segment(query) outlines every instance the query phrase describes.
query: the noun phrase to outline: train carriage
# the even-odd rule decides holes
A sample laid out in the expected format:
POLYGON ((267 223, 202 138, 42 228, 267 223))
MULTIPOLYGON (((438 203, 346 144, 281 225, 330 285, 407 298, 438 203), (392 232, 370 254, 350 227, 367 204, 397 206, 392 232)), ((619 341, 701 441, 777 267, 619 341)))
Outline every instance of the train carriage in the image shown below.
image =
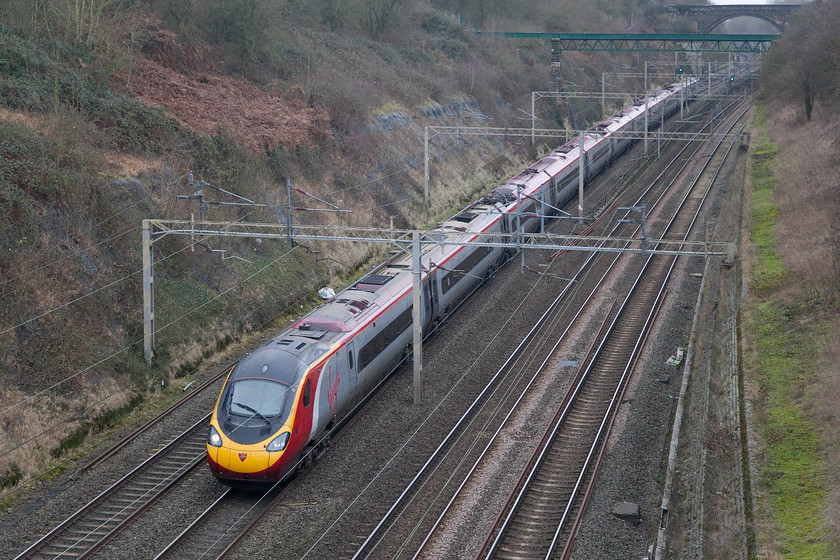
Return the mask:
MULTIPOLYGON (((403 254, 376 267, 370 273, 291 325, 288 329, 241 360, 230 371, 213 410, 207 443, 207 455, 212 475, 229 484, 274 483, 297 466, 301 457, 320 443, 323 432, 369 393, 389 370, 406 355, 412 340, 413 312, 411 254, 403 254)), ((501 247, 458 246, 434 242, 443 233, 471 241, 480 233, 512 233, 520 226, 524 232, 541 231, 547 206, 561 207, 577 194, 581 164, 585 182, 590 181, 628 147, 632 140, 616 133, 645 129, 645 99, 619 112, 584 134, 582 157, 578 138, 562 145, 426 234, 421 249, 421 329, 426 333, 475 289, 510 253, 501 247)), ((674 84, 648 98, 648 126, 660 123, 663 110, 666 117, 679 106, 680 84, 674 84), (660 118, 653 116, 651 108, 659 108, 660 118)), ((687 85, 696 89, 696 81, 687 85)))

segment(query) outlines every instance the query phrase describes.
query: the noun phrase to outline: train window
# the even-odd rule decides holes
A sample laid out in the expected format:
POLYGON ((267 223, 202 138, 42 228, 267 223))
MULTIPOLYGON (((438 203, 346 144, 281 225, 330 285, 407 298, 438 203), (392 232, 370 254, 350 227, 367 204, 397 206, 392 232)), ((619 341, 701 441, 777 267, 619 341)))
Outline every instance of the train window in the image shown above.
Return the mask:
POLYGON ((308 407, 310 403, 310 382, 308 378, 307 378, 304 385, 303 394, 303 406, 308 407))
POLYGON ((354 366, 353 357, 353 353, 351 349, 348 353, 348 358, 349 368, 352 370, 354 366))
POLYGON ((464 212, 457 215, 450 219, 457 221, 465 223, 468 223, 475 219, 477 215, 476 213, 468 212, 464 212))
POLYGON ((412 307, 405 310, 390 323, 386 326, 363 347, 361 348, 359 358, 359 368, 363 369, 370 363, 388 346, 392 343, 404 332, 412 325, 412 307))
POLYGON ((456 269, 451 271, 441 279, 441 287, 442 293, 446 293, 485 258, 492 252, 492 247, 479 247, 468 257, 456 266, 456 269))

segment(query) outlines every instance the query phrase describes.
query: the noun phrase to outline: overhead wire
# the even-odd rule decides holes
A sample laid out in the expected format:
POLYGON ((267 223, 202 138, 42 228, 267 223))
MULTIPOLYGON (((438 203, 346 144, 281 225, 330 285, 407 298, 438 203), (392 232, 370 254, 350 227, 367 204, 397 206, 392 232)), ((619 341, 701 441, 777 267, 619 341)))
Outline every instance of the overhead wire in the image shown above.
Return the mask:
MULTIPOLYGON (((0 331, 0 336, 53 313, 59 311, 129 279, 144 271, 139 269, 121 278, 62 304, 19 323, 0 331)), ((111 359, 127 351, 140 341, 136 341, 127 345, 108 356, 90 365, 5 409, 0 410, 0 414, 4 413, 30 401, 83 374, 111 359)), ((241 284, 240 282, 185 314, 155 331, 156 333, 165 329, 207 305, 241 284)), ((156 263, 163 262, 187 249, 189 245, 159 259, 156 263)), ((404 172, 413 167, 407 167, 393 174, 404 172)), ((364 182, 360 186, 368 185, 371 182, 364 182)), ((203 238, 208 238, 213 235, 208 235, 203 238)), ((246 219, 246 216, 237 221, 246 219)), ((244 280, 251 279, 252 275, 244 280)), ((264 267, 255 275, 265 269, 264 267)), ((387 204, 391 205, 396 202, 387 204)))
MULTIPOLYGON (((293 247, 281 255, 276 259, 230 287, 170 322, 155 330, 156 335, 207 305, 221 298, 231 291, 278 262, 293 252, 298 247, 293 247)), ((15 408, 50 389, 54 388, 60 384, 69 380, 126 351, 133 346, 142 342, 142 340, 137 340, 98 362, 43 391, 2 410, 0 414, 5 413, 15 408)), ((29 439, 14 447, 7 450, 0 451, 0 457, 6 455, 50 431, 56 428, 57 426, 66 422, 66 420, 62 420, 29 439)))
MULTIPOLYGON (((68 463, 85 454, 111 435, 104 435, 74 454, 70 454, 56 465, 49 469, 36 475, 30 480, 22 485, 14 487, 7 492, 0 495, 0 502, 12 494, 33 483, 57 469, 62 468, 68 463)), ((267 325, 275 320, 281 315, 288 312, 295 303, 293 302, 261 323, 255 330, 259 331, 267 325)), ((158 411, 166 407, 168 403, 161 403, 146 414, 137 419, 132 423, 121 429, 126 429, 138 424, 158 411)), ((94 404, 98 404, 106 401, 116 395, 122 393, 122 389, 113 392, 94 404)), ((39 437, 49 432, 53 428, 73 420, 72 418, 57 423, 37 436, 39 437)), ((7 455, 24 445, 19 446, 6 452, 0 453, 0 456, 7 455)), ((256 311, 252 311, 239 319, 246 319, 256 313, 256 311)), ((188 375, 192 375, 203 366, 196 366, 188 375)), ((80 412, 86 413, 93 405, 89 405, 80 412)), ((158 366, 154 371, 158 371, 162 368, 158 366)))
MULTIPOLYGON (((512 311, 500 328, 473 362, 464 372, 426 417, 409 436, 408 438, 377 473, 347 506, 305 553, 301 558, 306 558, 336 525, 362 497, 372 486, 373 484, 410 444, 426 424, 430 422, 435 413, 442 407, 444 402, 448 399, 457 387, 468 375, 487 351, 499 337, 503 331, 543 279, 551 277, 546 274, 540 274, 537 281, 518 305, 516 309, 512 311)), ((572 293, 581 289, 579 281, 571 287, 572 293)), ((526 358, 522 356, 517 358, 517 362, 526 358)), ((560 319, 555 317, 552 321, 556 323, 560 319)), ((591 272, 591 268, 585 272, 586 276, 591 272)), ((552 260, 547 266, 553 265, 552 260)), ((571 304, 566 302, 566 306, 571 304)))
MULTIPOLYGON (((368 209, 383 208, 391 206, 412 200, 419 200, 425 197, 425 193, 419 193, 402 199, 381 204, 376 204, 372 203, 363 207, 368 209)), ((484 168, 508 153, 509 149, 506 147, 505 149, 480 165, 476 169, 484 168)), ((361 186, 367 187, 383 179, 371 180, 352 187, 349 187, 337 192, 343 193, 361 186)), ((414 167, 408 166, 385 177, 385 178, 414 169, 414 167)), ((454 145, 442 150, 435 152, 435 155, 441 155, 456 147, 454 145)))
MULTIPOLYGON (((141 269, 131 273, 124 277, 53 308, 12 326, 0 331, 1 335, 16 329, 94 295, 99 292, 129 279, 142 271, 141 269)), ((84 249, 80 249, 71 254, 44 265, 34 270, 18 275, 15 280, 36 272, 41 269, 64 261, 83 251, 107 242, 113 239, 139 229, 134 228, 118 235, 84 249)), ((371 207, 385 207, 420 198, 421 194, 399 200, 371 207)), ((383 179, 378 179, 364 182, 340 191, 343 192, 372 185, 383 179)), ((410 170, 416 167, 407 166, 402 169, 385 176, 387 178, 410 170)), ((438 155, 444 153, 453 147, 435 153, 438 155)), ((186 176, 182 176, 168 184, 170 185, 186 176)), ((1 285, 13 280, 11 279, 0 283, 1 285)), ((168 256, 161 260, 167 260, 168 256)))
MULTIPOLYGON (((39 396, 125 352, 141 341, 139 340, 125 346, 108 356, 39 392, 1 411, 0 413, 5 413, 39 396)), ((140 270, 98 288, 86 294, 40 314, 14 326, 0 332, 1 335, 83 300, 136 275, 140 270)), ((293 248, 275 260, 236 284, 193 309, 156 330, 156 334, 177 323, 193 313, 223 296, 291 253, 293 248)), ((3 281, 0 286, 12 281, 32 274, 42 269, 65 261, 82 252, 111 241, 140 228, 133 228, 91 246, 78 249, 71 254, 42 265, 32 270, 23 273, 11 279, 3 281)), ((68 422, 63 420, 56 424, 27 440, 16 447, 0 453, 0 457, 7 454, 53 430, 59 425, 68 422)), ((139 199, 116 214, 88 229, 88 231, 109 221, 143 200, 139 199)), ((375 184, 383 179, 379 178, 356 185, 340 192, 362 188, 375 184)), ((383 177, 387 178, 419 167, 414 165, 396 171, 383 177)), ((390 206, 419 197, 419 195, 379 205, 381 207, 390 206)), ((182 252, 185 247, 157 261, 162 262, 182 252)), ((113 397, 118 391, 102 398, 93 405, 103 402, 113 397)), ((504 154, 508 148, 481 166, 483 167, 504 154)), ((454 144, 444 150, 437 151, 436 156, 455 148, 454 144)), ((168 186, 183 178, 186 174, 167 185, 168 186)), ((89 410, 92 404, 83 410, 89 410)))
MULTIPOLYGON (((69 376, 5 409, 0 410, 0 414, 4 413, 63 384, 72 379, 84 373, 106 361, 126 351, 137 342, 133 342, 119 350, 113 354, 69 376)), ((156 264, 164 261, 177 255, 191 247, 193 244, 189 244, 157 261, 156 264)), ((47 312, 23 322, 16 326, 0 332, 1 335, 28 323, 49 313, 47 312)), ((105 287, 110 287, 135 275, 143 271, 141 269, 132 273, 118 281, 113 282, 105 287)), ((71 303, 77 302, 87 296, 83 296, 73 301, 58 307, 53 310, 57 310, 65 307, 71 303)), ((201 238, 205 239, 213 236, 215 234, 210 234, 201 238)), ((246 219, 250 213, 239 220, 240 221, 246 219)), ((232 226, 236 222, 232 222, 228 227, 232 226)))
POLYGON ((541 278, 532 286, 513 311, 509 315, 471 364, 453 384, 447 392, 418 425, 393 455, 359 492, 356 497, 352 500, 332 523, 301 557, 301 560, 305 559, 349 511, 396 460, 399 455, 403 452, 420 432, 431 420, 434 415, 443 405, 446 400, 469 374, 488 350, 493 346, 504 330, 528 300, 542 280, 541 278))
MULTIPOLYGON (((85 299, 122 282, 143 271, 140 269, 97 289, 63 304, 28 319, 4 330, 0 331, 0 336, 7 333, 85 299)), ((136 343, 132 343, 100 361, 87 367, 16 404, 11 407, 0 411, 0 413, 4 413, 66 382, 112 358, 122 353, 136 343)), ((342 190, 342 192, 375 184, 379 179, 361 183, 351 188, 342 190)), ((385 178, 416 168, 416 166, 407 166, 390 174, 385 178)), ((188 247, 185 247, 165 257, 156 262, 162 262, 184 251, 188 247)), ((499 153, 481 166, 487 165, 507 152, 507 147, 503 152, 499 153)), ((435 153, 439 155, 453 149, 454 145, 435 153)), ((187 175, 185 174, 171 182, 167 186, 173 184, 187 175)), ((394 201, 380 206, 389 206, 399 203, 399 201, 394 201)), ((402 201, 410 200, 416 197, 408 197, 402 201)), ((249 214, 237 221, 246 219, 249 214)), ((184 316, 176 320, 181 320, 184 316)))
MULTIPOLYGON (((0 281, 0 286, 20 279, 35 273, 47 267, 53 266, 70 259, 83 252, 114 240, 122 236, 135 231, 140 228, 135 227, 131 229, 115 235, 109 238, 89 246, 77 249, 67 255, 60 258, 36 267, 11 278, 0 281)), ((144 200, 149 198, 151 194, 147 193, 145 197, 139 198, 129 204, 110 216, 99 222, 88 227, 85 231, 89 233, 95 228, 100 228, 112 220, 121 215, 144 200)), ((189 174, 184 174, 163 186, 167 188, 186 177, 189 174)))
MULTIPOLYGON (((39 319, 68 307, 71 305, 88 298, 108 288, 112 287, 133 277, 143 272, 142 268, 132 272, 121 278, 88 292, 81 296, 50 309, 19 323, 0 331, 0 335, 2 335, 19 328, 39 319)), ((184 247, 158 260, 155 264, 163 262, 177 255, 196 244, 205 239, 216 236, 216 234, 206 234, 199 241, 184 247)), ((240 222, 252 214, 250 212, 243 217, 236 221, 230 223, 227 227, 240 222)))
MULTIPOLYGON (((115 240, 123 236, 137 231, 140 227, 134 227, 92 245, 77 249, 70 254, 64 256, 47 263, 43 264, 9 279, 0 281, 0 286, 16 281, 36 273, 44 269, 66 261, 84 252, 115 240)), ((4 297, 14 292, 0 293, 0 297, 4 297)), ((20 285, 14 289, 21 290, 20 285)))

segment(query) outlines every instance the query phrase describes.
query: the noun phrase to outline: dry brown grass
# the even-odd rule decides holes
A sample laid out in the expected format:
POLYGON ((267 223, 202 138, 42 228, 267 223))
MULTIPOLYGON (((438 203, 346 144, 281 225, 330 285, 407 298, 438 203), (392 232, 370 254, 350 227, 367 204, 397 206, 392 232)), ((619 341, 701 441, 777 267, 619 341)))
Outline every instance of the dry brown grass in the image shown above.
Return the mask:
POLYGON ((812 286, 824 285, 836 273, 832 256, 836 254, 837 248, 828 237, 840 213, 840 194, 838 190, 838 149, 836 141, 838 130, 838 122, 818 120, 790 127, 790 110, 785 110, 773 127, 773 137, 779 147, 778 165, 773 169, 777 180, 776 198, 780 208, 777 237, 786 262, 796 273, 798 278, 812 286))
POLYGON ((61 441, 89 420, 125 404, 131 397, 131 391, 119 385, 112 375, 104 372, 90 372, 79 381, 80 390, 71 394, 61 395, 43 394, 33 401, 27 401, 22 405, 10 408, 27 398, 27 395, 13 388, 4 387, 0 401, 0 427, 0 473, 5 473, 15 464, 23 473, 21 484, 31 480, 33 475, 43 474, 66 458, 68 454, 57 459, 51 458, 50 451, 58 447, 61 441))
POLYGON ((149 173, 158 171, 164 167, 163 163, 159 159, 122 152, 106 153, 103 159, 105 164, 109 167, 108 171, 118 176, 129 177, 135 177, 149 173))
POLYGON ((0 120, 23 124, 34 129, 40 129, 44 127, 45 118, 36 115, 10 110, 4 107, 0 106, 0 120))

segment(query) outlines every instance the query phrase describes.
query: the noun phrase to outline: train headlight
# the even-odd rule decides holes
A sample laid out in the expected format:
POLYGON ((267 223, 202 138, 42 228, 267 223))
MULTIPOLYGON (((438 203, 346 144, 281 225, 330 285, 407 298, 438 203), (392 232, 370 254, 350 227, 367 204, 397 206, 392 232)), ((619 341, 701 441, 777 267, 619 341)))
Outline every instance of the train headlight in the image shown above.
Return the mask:
POLYGON ((222 443, 222 439, 220 435, 216 429, 211 424, 207 440, 208 444, 217 447, 221 447, 222 443))
POLYGON ((266 446, 266 450, 270 452, 276 452, 284 450, 286 447, 290 438, 290 432, 284 432, 275 438, 266 446))

